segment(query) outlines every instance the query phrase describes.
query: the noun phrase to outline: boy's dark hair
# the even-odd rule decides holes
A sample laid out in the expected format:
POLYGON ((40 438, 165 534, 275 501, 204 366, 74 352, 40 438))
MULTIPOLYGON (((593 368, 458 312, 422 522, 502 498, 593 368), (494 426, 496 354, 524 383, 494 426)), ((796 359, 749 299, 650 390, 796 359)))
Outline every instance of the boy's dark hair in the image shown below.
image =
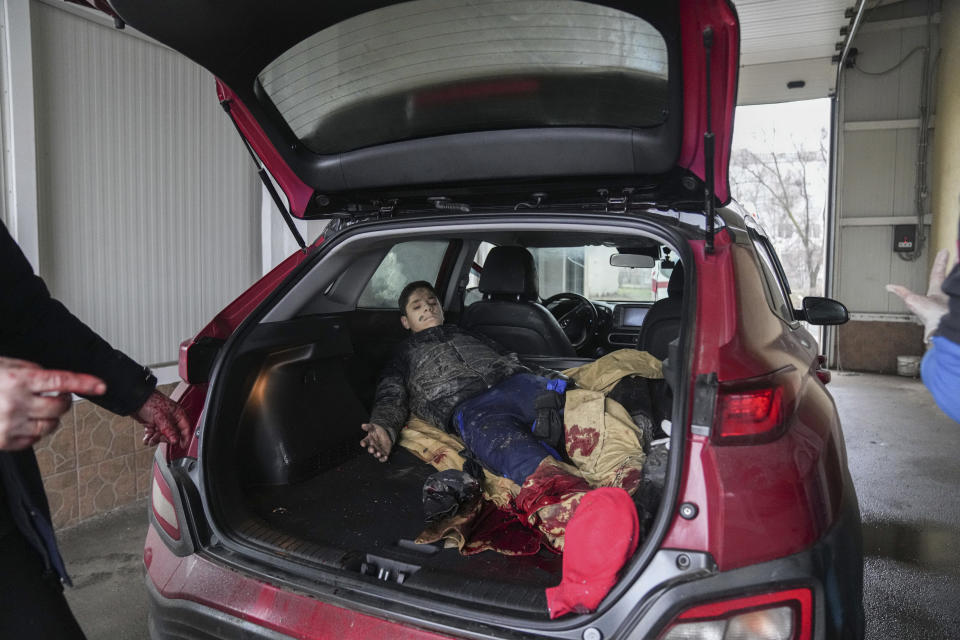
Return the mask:
POLYGON ((412 293, 419 289, 428 289, 435 297, 439 297, 433 285, 426 281, 421 280, 412 282, 406 285, 401 292, 398 301, 399 310, 402 316, 406 316, 405 309, 407 304, 412 293))

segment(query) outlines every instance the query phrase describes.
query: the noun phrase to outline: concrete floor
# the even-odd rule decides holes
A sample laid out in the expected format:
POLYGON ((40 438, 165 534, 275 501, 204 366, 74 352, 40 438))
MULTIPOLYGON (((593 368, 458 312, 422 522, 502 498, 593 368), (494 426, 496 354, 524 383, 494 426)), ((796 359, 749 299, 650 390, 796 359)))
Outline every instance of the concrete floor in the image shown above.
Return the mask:
POLYGON ((92 521, 84 523, 58 534, 61 550, 74 586, 65 590, 66 597, 74 614, 89 640, 145 640, 149 637, 146 625, 148 607, 144 585, 143 548, 147 525, 147 503, 142 501, 92 521))
MULTIPOLYGON (((846 435, 849 465, 857 486, 864 525, 865 549, 865 600, 868 639, 947 640, 960 636, 960 460, 960 427, 938 410, 920 381, 897 377, 837 373, 829 386, 836 399, 846 435)), ((89 640, 146 640, 146 606, 141 555, 146 526, 146 505, 141 503, 61 533, 62 552, 76 584, 66 595, 89 640)))
POLYGON ((847 444, 848 462, 858 492, 864 532, 865 570, 865 603, 868 639, 950 640, 960 635, 960 463, 960 426, 940 411, 921 382, 893 376, 835 374, 830 387, 839 409, 847 444))

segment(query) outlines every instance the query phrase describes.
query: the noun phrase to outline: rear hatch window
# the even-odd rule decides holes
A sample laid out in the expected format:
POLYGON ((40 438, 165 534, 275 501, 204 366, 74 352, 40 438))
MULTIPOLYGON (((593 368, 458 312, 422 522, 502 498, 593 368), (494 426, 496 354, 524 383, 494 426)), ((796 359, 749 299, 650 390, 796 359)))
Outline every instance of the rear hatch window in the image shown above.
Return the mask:
POLYGON ((645 20, 619 10, 571 0, 515 0, 490 2, 417 0, 361 14, 319 31, 280 55, 257 76, 262 89, 296 136, 314 153, 329 154, 400 140, 471 131, 551 126, 599 126, 639 128, 661 125, 667 117, 668 91, 667 47, 661 34, 645 20))

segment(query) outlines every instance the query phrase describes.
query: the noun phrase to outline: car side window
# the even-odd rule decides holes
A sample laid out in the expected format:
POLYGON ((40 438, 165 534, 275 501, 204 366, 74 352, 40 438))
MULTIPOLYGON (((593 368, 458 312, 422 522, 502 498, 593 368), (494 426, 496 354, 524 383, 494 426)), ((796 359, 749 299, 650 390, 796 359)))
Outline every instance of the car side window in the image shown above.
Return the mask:
POLYGON ((407 283, 419 280, 424 280, 435 285, 442 261, 448 246, 448 242, 434 241, 415 241, 397 244, 388 252, 367 284, 358 301, 358 307, 372 309, 395 309, 400 292, 407 283))
POLYGON ((751 234, 761 267, 761 271, 768 290, 772 310, 787 323, 791 323, 795 321, 789 295, 789 288, 778 259, 771 246, 762 237, 751 234))

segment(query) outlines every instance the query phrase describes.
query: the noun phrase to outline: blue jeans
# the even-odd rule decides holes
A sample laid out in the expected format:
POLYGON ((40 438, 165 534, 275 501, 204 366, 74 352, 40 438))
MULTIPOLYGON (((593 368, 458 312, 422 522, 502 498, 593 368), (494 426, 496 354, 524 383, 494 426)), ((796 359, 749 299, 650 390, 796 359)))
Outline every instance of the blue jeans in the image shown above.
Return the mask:
POLYGON ((561 460, 559 453, 532 435, 532 428, 537 417, 535 398, 548 389, 563 393, 566 382, 525 373, 512 376, 485 392, 459 404, 454 411, 453 418, 454 427, 469 449, 486 468, 521 485, 533 472, 547 455, 561 460))

